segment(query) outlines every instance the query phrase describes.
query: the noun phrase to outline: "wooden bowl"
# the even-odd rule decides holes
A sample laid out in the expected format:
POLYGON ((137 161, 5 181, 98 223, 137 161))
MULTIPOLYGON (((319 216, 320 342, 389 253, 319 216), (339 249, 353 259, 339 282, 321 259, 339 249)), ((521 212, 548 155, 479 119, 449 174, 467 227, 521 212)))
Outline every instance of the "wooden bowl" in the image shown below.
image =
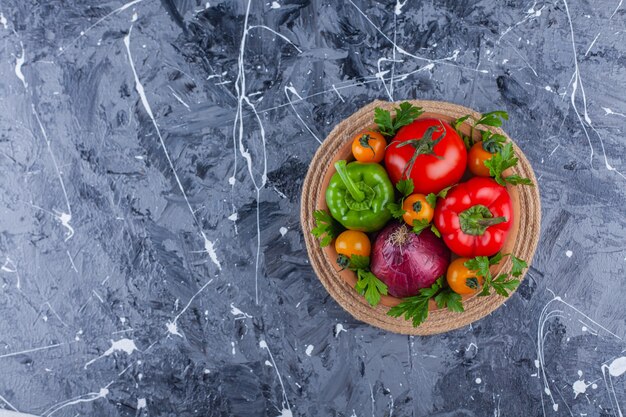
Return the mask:
MULTIPOLYGON (((419 335, 437 334, 465 326, 489 314, 505 302, 507 298, 494 294, 484 297, 472 295, 463 297, 465 312, 457 313, 444 309, 438 309, 434 302, 430 301, 428 319, 418 327, 414 327, 411 322, 402 318, 394 318, 387 315, 389 308, 400 303, 401 299, 383 295, 379 306, 373 308, 353 289, 357 279, 355 272, 347 270, 338 272, 337 255, 333 244, 323 249, 310 231, 315 227, 313 212, 318 209, 327 210, 325 191, 334 172, 334 163, 340 159, 352 160, 351 143, 354 136, 365 129, 374 128, 374 109, 378 107, 392 111, 399 103, 386 102, 377 100, 365 106, 336 126, 327 137, 312 159, 303 187, 301 206, 301 223, 311 264, 320 280, 331 295, 342 307, 356 318, 376 327, 402 334, 419 335)), ((540 229, 540 198, 534 173, 530 164, 519 148, 514 143, 514 148, 519 160, 518 165, 509 171, 532 180, 535 186, 508 186, 507 189, 511 197, 515 216, 511 230, 503 248, 502 253, 512 253, 530 263, 532 259, 538 242, 540 229)), ((411 100, 412 105, 421 107, 425 112, 419 118, 436 118, 449 122, 469 113, 476 121, 480 114, 472 109, 446 102, 411 100)), ((501 263, 492 267, 493 276, 503 272, 510 272, 512 264, 508 256, 501 263)), ((465 124, 460 129, 468 136, 470 132, 469 125, 465 124)), ((500 128, 490 128, 494 132, 502 134, 512 141, 500 128)))

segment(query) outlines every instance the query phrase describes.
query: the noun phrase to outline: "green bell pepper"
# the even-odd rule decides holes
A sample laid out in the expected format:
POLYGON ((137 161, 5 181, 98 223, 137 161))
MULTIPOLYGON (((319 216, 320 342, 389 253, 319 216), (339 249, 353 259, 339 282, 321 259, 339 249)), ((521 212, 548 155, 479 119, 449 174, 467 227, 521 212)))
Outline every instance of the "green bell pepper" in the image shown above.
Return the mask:
POLYGON ((387 204, 394 201, 394 188, 385 170, 381 165, 374 163, 368 163, 354 162, 347 164, 345 160, 341 160, 335 163, 336 172, 332 177, 326 191, 326 202, 332 216, 347 229, 368 232, 380 230, 391 219, 391 214, 387 208, 387 204))

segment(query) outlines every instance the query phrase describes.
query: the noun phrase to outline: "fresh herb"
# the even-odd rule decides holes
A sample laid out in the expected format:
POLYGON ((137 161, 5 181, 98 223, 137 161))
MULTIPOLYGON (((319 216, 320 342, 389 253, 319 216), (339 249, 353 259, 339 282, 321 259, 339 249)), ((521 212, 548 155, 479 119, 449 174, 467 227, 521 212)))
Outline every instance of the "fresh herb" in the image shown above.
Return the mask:
POLYGON ((375 116, 373 121, 378 125, 380 133, 387 137, 393 137, 401 127, 405 126, 411 123, 420 116, 424 112, 420 107, 416 107, 408 102, 402 102, 399 107, 395 108, 396 112, 396 116, 392 118, 390 111, 379 108, 374 109, 375 116))
POLYGON ((355 286, 356 291, 365 297, 366 301, 373 307, 379 304, 382 295, 387 295, 387 286, 370 271, 359 269, 357 272, 358 280, 355 286))
POLYGON ((508 113, 505 111, 498 110, 493 112, 484 113, 481 118, 474 123, 474 126, 482 125, 486 126, 501 127, 504 121, 509 119, 508 113))
POLYGON ((390 202, 386 206, 390 213, 391 213, 392 217, 398 220, 402 219, 406 211, 402 208, 402 204, 394 202, 390 202))
POLYGON ((452 121, 452 125, 454 129, 459 136, 463 141, 465 145, 468 150, 470 149, 474 142, 473 137, 473 130, 475 126, 471 125, 471 133, 469 136, 464 134, 463 133, 460 128, 463 123, 472 116, 468 114, 458 118, 456 120, 452 121))
POLYGON ((471 115, 470 116, 469 114, 458 118, 452 122, 452 125, 457 132, 458 134, 459 132, 460 127, 471 115))
POLYGON ((483 256, 478 256, 467 261, 463 264, 469 269, 475 272, 478 277, 482 277, 484 280, 482 291, 477 295, 482 296, 490 295, 491 288, 498 294, 502 296, 507 297, 517 288, 520 282, 517 277, 521 276, 523 269, 527 268, 527 263, 521 259, 511 256, 513 265, 511 273, 515 278, 511 278, 505 273, 501 274, 494 278, 489 270, 490 266, 497 264, 501 261, 504 255, 499 252, 490 258, 483 256))
POLYGON ((413 229, 412 229, 415 234, 419 235, 422 231, 430 226, 430 222, 425 219, 417 219, 413 221, 413 229))
POLYGON ((357 282, 355 285, 355 289, 359 294, 363 295, 368 303, 373 307, 379 304, 382 295, 387 295, 387 286, 369 270, 370 258, 365 256, 354 255, 350 257, 349 265, 349 269, 357 273, 357 282))
POLYGON ((441 238, 441 234, 440 232, 434 224, 432 225, 431 226, 431 231, 439 238, 441 238))
POLYGON ((449 186, 441 190, 437 195, 437 196, 441 198, 445 198, 447 195, 447 194, 449 191, 453 186, 449 186))
POLYGON ((446 288, 434 297, 434 299, 439 309, 440 308, 447 308, 451 311, 456 312, 464 312, 464 308, 462 302, 462 297, 458 294, 453 291, 449 288, 446 288))
POLYGON ((320 239, 320 246, 325 247, 329 245, 335 237, 336 238, 342 231, 342 230, 338 223, 324 210, 317 210, 313 213, 316 223, 316 227, 312 229, 312 234, 316 237, 320 239))
MULTIPOLYGON (((482 124, 484 126, 501 127, 503 122, 509 118, 508 113, 504 111, 498 110, 482 114, 480 118, 470 125, 470 135, 465 135, 460 131, 460 126, 472 116, 470 115, 466 115, 456 119, 451 123, 457 133, 462 138, 468 150, 475 143, 474 138, 474 129, 482 124)), ((485 131, 481 131, 484 140, 484 135, 485 131)))
POLYGON ((409 178, 410 179, 400 180, 396 185, 397 190, 404 196, 402 197, 406 197, 413 193, 414 189, 414 185, 413 180, 409 178))
POLYGON ((398 317, 403 316, 407 320, 411 320, 414 327, 416 327, 423 323, 428 318, 428 310, 429 300, 437 295, 437 293, 441 290, 443 283, 443 277, 439 277, 431 287, 422 289, 420 290, 418 295, 406 298, 399 304, 390 309, 387 314, 393 317, 398 317))
POLYGON ((436 205, 437 195, 433 193, 429 193, 425 198, 427 202, 431 207, 435 208, 436 205))
POLYGON ((453 186, 450 186, 443 189, 436 194, 434 193, 430 193, 425 197, 427 202, 435 209, 436 205, 437 198, 444 198, 446 197, 448 192, 451 188, 453 186))
POLYGON ((514 256, 511 256, 512 264, 512 270, 511 274, 515 277, 520 277, 524 269, 528 268, 528 266, 526 262, 525 261, 514 256))
POLYGON ((493 153, 499 152, 502 148, 506 142, 507 138, 503 135, 495 133, 488 131, 481 131, 482 141, 482 148, 488 152, 493 153))
POLYGON ((351 270, 356 271, 360 269, 365 269, 369 268, 370 260, 371 259, 367 256, 353 255, 350 258, 349 267, 351 270))
POLYGON ((491 285, 496 292, 498 294, 504 297, 508 297, 510 293, 515 290, 518 286, 520 282, 518 279, 509 279, 509 276, 506 274, 500 274, 497 278, 491 281, 491 285))
POLYGON ((391 308, 387 314, 393 317, 398 317, 403 316, 407 320, 411 320, 414 327, 416 327, 423 323, 428 317, 428 308, 430 299, 433 299, 439 308, 447 308, 451 311, 456 312, 463 312, 462 297, 448 288, 443 288, 444 277, 439 277, 431 287, 420 290, 418 295, 406 298, 399 304, 391 308))
POLYGON ((504 186, 507 182, 513 185, 532 185, 532 181, 527 178, 523 178, 516 174, 505 177, 503 175, 504 171, 516 165, 519 159, 515 156, 512 143, 509 142, 504 145, 499 152, 494 153, 490 159, 484 161, 484 165, 489 169, 491 175, 497 183, 504 186))
POLYGON ((388 203, 387 208, 390 212, 393 218, 400 220, 406 212, 403 208, 404 199, 414 192, 414 187, 413 180, 409 178, 410 179, 400 180, 396 185, 396 189, 400 192, 402 196, 399 202, 394 202, 388 203))

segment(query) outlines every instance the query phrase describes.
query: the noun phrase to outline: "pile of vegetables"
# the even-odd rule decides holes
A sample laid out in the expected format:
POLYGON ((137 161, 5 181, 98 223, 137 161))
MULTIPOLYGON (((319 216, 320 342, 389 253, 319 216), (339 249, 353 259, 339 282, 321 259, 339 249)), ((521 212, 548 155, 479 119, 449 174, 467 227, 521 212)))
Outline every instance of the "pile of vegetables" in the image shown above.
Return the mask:
POLYGON ((506 185, 533 185, 529 179, 507 174, 507 170, 517 164, 512 144, 504 136, 490 131, 486 127, 500 127, 509 116, 506 112, 496 111, 483 114, 478 120, 472 120, 469 114, 450 123, 432 118, 419 118, 425 111, 406 102, 394 109, 396 114, 380 108, 376 108, 374 121, 379 129, 361 131, 353 138, 352 147, 355 162, 338 161, 325 194, 329 212, 318 210, 314 212, 316 226, 312 231, 323 247, 333 243, 338 254, 337 265, 340 270, 349 269, 357 274, 356 291, 364 296, 370 306, 376 306, 384 294, 403 299, 401 303, 391 308, 387 314, 396 317, 403 316, 417 326, 427 319, 429 302, 433 299, 437 306, 456 312, 464 312, 462 295, 489 295, 493 291, 506 298, 517 286, 527 263, 511 254, 501 254, 515 215, 506 185), (500 263, 505 256, 511 256, 512 273, 492 276, 491 267, 500 263), (464 124, 470 124, 470 135, 464 135, 459 128, 464 124))

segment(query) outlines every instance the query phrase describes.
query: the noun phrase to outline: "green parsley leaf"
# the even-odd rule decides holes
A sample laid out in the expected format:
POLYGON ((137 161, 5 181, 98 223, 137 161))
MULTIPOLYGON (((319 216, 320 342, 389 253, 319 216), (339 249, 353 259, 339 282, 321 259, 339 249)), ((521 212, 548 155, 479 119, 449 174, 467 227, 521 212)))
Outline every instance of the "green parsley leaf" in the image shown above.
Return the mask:
POLYGON ((514 185, 519 184, 531 184, 530 180, 526 178, 522 178, 517 175, 513 175, 509 177, 503 177, 504 171, 516 165, 519 159, 515 156, 512 143, 509 142, 504 145, 499 152, 494 153, 490 159, 484 161, 484 165, 489 169, 491 175, 499 185, 506 185, 507 179, 510 178, 509 182, 514 185))
POLYGON ((421 219, 419 220, 414 220, 413 223, 413 232, 418 235, 425 229, 430 226, 430 223, 425 219, 421 219))
POLYGON ((469 270, 477 273, 477 275, 485 278, 490 275, 489 268, 490 265, 489 258, 485 256, 479 256, 466 261, 464 264, 469 270))
POLYGON ((390 309, 387 314, 393 317, 398 317, 403 316, 407 320, 411 320, 414 327, 418 326, 424 322, 428 316, 428 310, 429 300, 435 296, 442 287, 443 277, 441 277, 429 288, 421 289, 418 295, 416 296, 406 298, 399 304, 390 309))
POLYGON ((434 299, 439 309, 446 307, 451 311, 456 312, 463 312, 464 308, 462 302, 462 296, 454 292, 450 289, 445 289, 436 295, 434 299))
POLYGON ((378 125, 380 133, 386 136, 392 136, 396 133, 393 130, 393 122, 390 111, 380 108, 376 108, 374 111, 374 122, 378 125))
POLYGON ((369 267, 370 263, 370 257, 367 256, 353 255, 350 257, 350 261, 349 265, 350 269, 355 271, 361 269, 366 269, 369 267))
POLYGON ((402 205, 400 203, 390 202, 386 206, 390 213, 391 213, 392 217, 398 220, 402 219, 403 216, 406 211, 402 209, 402 205))
POLYGON ((373 121, 378 125, 380 133, 388 137, 393 137, 401 127, 405 126, 411 123, 423 113, 423 111, 420 107, 416 107, 408 102, 404 102, 400 104, 400 106, 395 108, 396 113, 395 117, 391 118, 391 113, 387 110, 376 108, 374 111, 375 116, 373 121))
POLYGON ((443 286, 444 278, 443 276, 440 276, 431 287, 425 288, 420 290, 420 295, 426 296, 430 298, 434 297, 437 293, 443 286))
POLYGON ((516 289, 520 282, 518 279, 507 279, 509 278, 507 274, 501 274, 495 279, 491 282, 491 285, 496 292, 498 294, 505 297, 508 297, 510 293, 516 289))
POLYGON ((398 317, 403 316, 407 320, 411 320, 414 327, 417 327, 427 319, 428 315, 428 310, 429 298, 418 296, 405 298, 403 302, 391 308, 387 314, 393 317, 398 317))
POLYGON ((424 111, 419 107, 415 107, 410 102, 404 102, 400 104, 399 108, 396 108, 396 116, 394 120, 394 128, 396 132, 402 127, 407 125, 411 123, 421 115, 424 111))
POLYGON ((480 131, 482 138, 482 148, 487 151, 491 153, 495 153, 500 151, 506 142, 507 138, 504 135, 495 133, 486 130, 484 131, 480 131))
POLYGON ((532 186, 534 185, 530 179, 521 177, 517 174, 513 174, 504 178, 505 181, 513 185, 528 185, 532 186))
POLYGON ((489 264, 491 265, 495 265, 499 263, 502 259, 504 255, 500 252, 496 253, 496 254, 489 258, 489 264))
MULTIPOLYGON (((494 279, 489 270, 489 266, 494 265, 500 262, 504 255, 499 252, 490 258, 483 256, 476 257, 465 262, 464 265, 472 271, 476 272, 476 276, 483 277, 484 281, 482 291, 477 295, 482 296, 489 295, 492 288, 500 295, 507 297, 521 282, 517 279, 509 279, 508 274, 501 274, 494 279)), ((512 256, 513 267, 512 274, 515 278, 521 276, 523 269, 528 267, 526 262, 516 257, 512 256)))
POLYGON ((435 208, 436 205, 437 195, 433 193, 429 193, 425 198, 428 204, 433 208, 435 208))
POLYGON ((312 234, 316 237, 320 239, 320 246, 323 247, 328 246, 332 241, 335 238, 341 233, 342 229, 336 221, 324 210, 316 210, 313 214, 316 221, 316 227, 312 229, 312 234))
POLYGON ((490 295, 490 291, 491 283, 487 284, 486 280, 483 285, 482 289, 480 293, 478 293, 478 296, 486 296, 490 295))
POLYGON ((441 234, 439 230, 438 230, 434 224, 432 225, 431 226, 431 230, 437 237, 441 238, 441 234))
POLYGON ((511 256, 512 264, 512 270, 511 274, 515 277, 517 277, 521 276, 524 269, 528 268, 528 267, 527 263, 523 260, 514 256, 511 256))
POLYGON ((371 272, 363 269, 358 269, 357 272, 358 279, 355 288, 357 292, 364 296, 368 303, 373 307, 379 304, 382 295, 387 295, 387 286, 371 272))
POLYGON ((469 114, 458 118, 452 122, 452 125, 454 129, 458 132, 460 127, 471 115, 470 116, 469 114))
POLYGON ((483 277, 484 281, 482 291, 477 295, 482 296, 486 296, 490 294, 491 280, 492 277, 489 269, 490 265, 490 261, 488 257, 484 256, 479 256, 466 261, 464 264, 469 270, 475 272, 478 277, 483 277))
POLYGON ((396 185, 396 189, 405 197, 406 197, 413 193, 414 189, 414 185, 413 180, 409 178, 410 179, 400 180, 396 185))
POLYGON ((481 125, 498 127, 502 126, 504 120, 508 120, 509 118, 508 113, 504 111, 491 111, 493 112, 484 113, 480 119, 473 126, 481 125))
POLYGON ((438 193, 437 192, 437 197, 441 198, 445 198, 447 195, 447 194, 449 191, 453 186, 450 186, 443 189, 438 193))

